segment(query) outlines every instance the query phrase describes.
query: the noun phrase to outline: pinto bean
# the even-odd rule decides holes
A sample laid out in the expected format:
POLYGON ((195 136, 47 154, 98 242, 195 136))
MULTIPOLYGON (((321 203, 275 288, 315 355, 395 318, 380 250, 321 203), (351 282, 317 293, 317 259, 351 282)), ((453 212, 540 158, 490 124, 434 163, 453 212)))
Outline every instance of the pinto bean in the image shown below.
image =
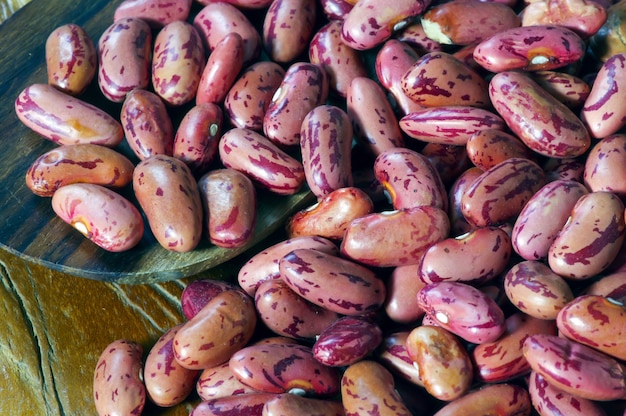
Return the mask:
POLYGON ((181 308, 183 313, 188 320, 193 318, 209 301, 219 294, 227 290, 239 290, 239 287, 235 284, 224 281, 208 279, 202 279, 198 280, 195 280, 186 285, 181 294, 181 308))
POLYGON ((260 392, 242 383, 238 380, 230 369, 228 360, 220 365, 202 370, 196 384, 196 390, 198 394, 203 401, 208 401, 223 397, 242 395, 253 393, 258 393, 260 392))
POLYGON ((280 394, 268 401, 263 408, 262 416, 288 416, 292 415, 307 416, 344 416, 345 414, 341 401, 325 400, 301 396, 294 394, 280 394))
POLYGON ((476 390, 471 391, 467 394, 451 402, 436 412, 434 416, 451 416, 461 414, 468 416, 479 416, 493 414, 505 414, 527 416, 531 414, 532 406, 529 395, 526 389, 518 385, 504 383, 484 386, 476 390))
POLYGON ((566 393, 547 382, 539 373, 531 372, 528 383, 528 390, 533 406, 541 416, 548 416, 556 414, 570 415, 574 416, 578 415, 583 416, 606 416, 606 412, 602 408, 599 403, 592 400, 582 398, 575 395, 566 393))
POLYGON ((306 51, 312 36, 317 15, 316 0, 276 0, 271 3, 265 15, 263 23, 263 41, 265 49, 272 61, 281 63, 293 61, 302 53, 306 51))
POLYGON ((243 42, 241 37, 238 33, 234 32, 226 35, 216 44, 210 55, 202 72, 195 97, 197 105, 205 103, 212 103, 221 104, 233 84, 237 78, 243 66, 243 42))
POLYGON ((584 174, 583 178, 585 184, 590 191, 606 191, 613 192, 622 199, 626 199, 626 183, 623 179, 626 174, 626 134, 614 134, 599 140, 593 147, 589 153, 585 161, 584 174))
POLYGON ((124 0, 116 7, 113 18, 114 21, 124 18, 132 17, 141 19, 145 21, 153 27, 159 28, 174 21, 187 19, 191 11, 192 0, 185 0, 174 2, 167 0, 124 0))

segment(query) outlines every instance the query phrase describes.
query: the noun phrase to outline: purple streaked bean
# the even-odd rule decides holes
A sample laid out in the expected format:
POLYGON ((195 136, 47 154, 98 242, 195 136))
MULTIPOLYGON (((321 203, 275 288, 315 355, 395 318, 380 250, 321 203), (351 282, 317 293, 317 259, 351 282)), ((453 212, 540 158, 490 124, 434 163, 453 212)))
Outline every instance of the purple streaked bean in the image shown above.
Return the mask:
POLYGON ((533 406, 540 416, 551 416, 556 414, 576 416, 608 416, 602 408, 600 404, 592 400, 582 398, 573 394, 566 393, 547 382, 539 373, 532 371, 529 377, 528 386, 528 390, 533 406))
POLYGON ((216 398, 201 402, 195 406, 189 416, 220 416, 224 415, 241 416, 262 416, 263 408, 266 403, 277 395, 273 393, 250 393, 245 394, 216 398))
POLYGON ((265 49, 272 61, 280 63, 291 62, 307 49, 312 36, 317 15, 316 0, 275 0, 270 5, 265 15, 263 23, 263 41, 265 49))
POLYGON ((158 28, 177 20, 187 20, 191 10, 192 0, 173 1, 169 0, 124 0, 116 7, 112 21, 117 21, 123 18, 132 17, 138 18, 144 20, 153 27, 158 28))
POLYGON ((407 330, 395 332, 385 336, 379 349, 377 355, 378 360, 388 369, 396 375, 418 386, 424 387, 424 383, 419 374, 418 366, 411 358, 408 353, 406 346, 406 341, 411 331, 407 330))
POLYGON ((546 183, 557 180, 571 180, 583 183, 585 161, 580 158, 550 158, 543 163, 542 166, 546 175, 546 183))
POLYGON ((527 416, 531 415, 532 406, 528 392, 524 387, 514 384, 503 383, 499 384, 486 385, 471 391, 465 395, 447 404, 436 412, 433 416, 453 416, 462 414, 466 416, 500 415, 512 415, 527 416))
POLYGON ((563 72, 555 71, 534 71, 529 74, 532 78, 541 87, 547 91, 570 108, 575 109, 581 108, 589 95, 592 87, 583 79, 574 75, 563 72))
POLYGON ((219 294, 227 290, 237 290, 240 288, 232 283, 224 281, 209 279, 202 279, 200 280, 195 280, 186 285, 181 294, 181 309, 187 320, 191 319, 212 299, 219 294))
POLYGON ((626 272, 622 271, 616 271, 605 275, 600 278, 586 287, 584 294, 604 296, 604 297, 612 299, 623 304, 626 304, 626 272))
POLYGON ((289 416, 293 415, 304 416, 346 416, 341 401, 319 399, 315 398, 301 396, 294 394, 280 394, 267 402, 264 406, 262 416, 289 416))
POLYGON ((227 361, 219 365, 202 370, 196 384, 196 390, 200 398, 204 401, 208 401, 219 398, 224 397, 242 395, 253 393, 258 393, 260 392, 242 383, 238 380, 230 369, 229 362, 227 361))
POLYGON ((584 172, 583 179, 585 184, 590 191, 609 191, 614 193, 623 199, 626 198, 626 169, 626 134, 614 134, 599 140, 593 147, 585 160, 584 172))
POLYGON ((216 44, 209 56, 200 78, 195 97, 196 104, 210 103, 221 104, 232 86, 236 80, 243 66, 243 42, 241 37, 238 33, 234 32, 226 35, 216 44))
POLYGON ((463 146, 452 145, 437 143, 426 143, 420 153, 424 155, 431 163, 439 174, 443 182, 446 187, 450 185, 466 170, 473 165, 469 158, 467 149, 463 146))
POLYGON ((450 236, 456 236, 464 234, 476 228, 468 222, 462 212, 461 206, 462 198, 474 181, 482 175, 484 171, 477 167, 471 167, 460 174, 450 187, 448 194, 449 200, 449 214, 451 226, 450 236))
POLYGON ((323 10, 325 14, 329 20, 337 20, 342 21, 350 10, 352 9, 354 4, 354 0, 320 0, 321 5, 323 10))
POLYGON ((427 53, 440 51, 443 49, 441 44, 435 40, 428 37, 421 22, 421 18, 409 23, 398 32, 396 32, 391 40, 397 40, 404 43, 420 55, 427 53))
POLYGON ((469 138, 466 144, 466 151, 469 158, 473 164, 483 170, 487 170, 501 162, 514 157, 521 158, 533 159, 533 152, 517 137, 505 131, 493 129, 478 131, 469 138))

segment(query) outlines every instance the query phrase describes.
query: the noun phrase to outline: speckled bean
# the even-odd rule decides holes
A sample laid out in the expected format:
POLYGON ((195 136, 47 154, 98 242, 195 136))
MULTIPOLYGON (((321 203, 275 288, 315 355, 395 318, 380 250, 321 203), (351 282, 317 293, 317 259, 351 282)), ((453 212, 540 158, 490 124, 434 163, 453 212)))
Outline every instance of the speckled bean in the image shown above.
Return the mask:
POLYGON ((345 414, 341 401, 325 400, 301 396, 294 394, 280 394, 268 401, 263 408, 262 416, 289 416, 293 415, 304 416, 344 416, 345 414))
POLYGON ((177 20, 187 20, 191 10, 192 0, 173 1, 169 0, 123 0, 116 8, 114 12, 113 21, 119 20, 123 18, 133 17, 141 19, 145 21, 153 27, 158 28, 177 20))
POLYGON ((382 344, 377 353, 377 359, 388 369, 394 374, 418 386, 424 387, 424 383, 419 374, 419 370, 417 365, 411 358, 408 353, 406 346, 406 341, 411 331, 404 330, 386 335, 383 339, 382 344))
POLYGON ((136 246, 142 239, 144 232, 144 222, 140 213, 132 203, 116 192, 100 185, 85 183, 74 183, 59 188, 53 195, 51 201, 52 208, 58 217, 73 227, 91 241, 107 251, 116 252, 126 251, 136 246))
POLYGON ((320 0, 320 3, 325 14, 329 20, 338 20, 342 21, 350 10, 351 10, 354 4, 354 0, 320 0))
POLYGON ((534 408, 540 416, 551 416, 556 414, 576 416, 608 416, 598 402, 582 398, 573 394, 566 393, 550 384, 539 374, 535 372, 531 372, 528 383, 528 391, 534 408))
POLYGON ((179 160, 167 155, 155 155, 141 161, 135 168, 133 175, 133 187, 135 195, 147 218, 152 233, 160 245, 168 250, 178 252, 188 252, 197 246, 202 236, 203 212, 200 195, 196 181, 186 164, 179 160), (187 215, 179 215, 182 210, 187 215))
POLYGON ((442 181, 446 188, 452 184, 463 172, 472 166, 472 164, 468 157, 468 151, 462 146, 451 145, 438 143, 426 143, 420 153, 424 155, 431 163, 440 176, 442 181))
POLYGON ((209 279, 201 279, 199 280, 195 280, 186 285, 181 294, 181 309, 187 320, 191 319, 212 299, 219 294, 227 290, 237 290, 240 288, 233 283, 225 281, 209 279))
POLYGON ((585 160, 584 174, 583 178, 585 184, 590 191, 608 191, 614 193, 624 200, 626 197, 626 181, 623 180, 626 176, 626 134, 613 134, 598 141, 593 147, 585 160))
POLYGON ((296 193, 306 181, 304 170, 302 163, 281 149, 266 137, 254 131, 247 129, 233 128, 222 135, 218 145, 218 150, 220 158, 225 167, 237 170, 247 175, 259 185, 274 193, 282 195, 288 195, 296 193))
POLYGON ((623 304, 626 304, 626 272, 622 271, 618 271, 604 275, 600 278, 586 287, 584 294, 597 295, 612 299, 623 304))
POLYGON ((317 15, 316 0, 275 0, 270 5, 265 15, 263 23, 263 44, 271 60, 282 63, 294 61, 301 54, 306 51, 312 36, 317 15))
POLYGON ((589 84, 583 79, 571 74, 565 72, 555 71, 534 71, 529 73, 533 80, 541 87, 547 91, 570 108, 575 109, 581 108, 589 95, 591 88, 589 84))
POLYGON ((209 168, 211 163, 215 160, 218 150, 218 143, 222 133, 223 119, 223 111, 219 105, 212 103, 205 103, 191 108, 183 117, 177 128, 174 138, 172 155, 177 158, 185 162, 194 174, 204 174, 209 168))
POLYGON ((175 358, 180 365, 186 368, 196 370, 214 367, 229 360, 234 353, 246 345, 253 335, 257 321, 256 311, 254 307, 254 302, 246 294, 236 290, 226 290, 213 298, 191 319, 180 328, 173 341, 173 349, 175 358))
POLYGON ((128 340, 120 339, 112 342, 103 350, 96 364, 93 381, 93 393, 95 401, 96 410, 100 416, 119 414, 142 414, 146 399, 146 390, 141 378, 143 349, 139 344, 128 340))
POLYGON ((546 183, 555 180, 573 180, 582 183, 583 181, 584 170, 585 164, 583 159, 579 158, 549 158, 542 166, 546 175, 546 183))
POLYGON ((61 145, 45 153, 36 159, 29 168, 25 176, 25 183, 32 192, 40 196, 52 196, 55 191, 62 186, 73 183, 91 183, 113 188, 120 188, 130 183, 134 166, 130 160, 120 153, 108 147, 92 144, 77 144, 73 145, 61 145))
POLYGON ((464 234, 476 228, 468 222, 462 212, 461 206, 462 198, 474 181, 484 173, 484 171, 477 167, 471 167, 460 174, 450 187, 448 194, 449 198, 449 214, 451 226, 450 236, 455 236, 464 234))
POLYGON ((238 33, 234 32, 226 35, 216 44, 210 55, 202 72, 196 94, 196 104, 211 103, 221 104, 225 97, 237 78, 243 66, 243 42, 241 37, 238 33))
POLYGON ((266 402, 274 398, 277 395, 273 393, 252 393, 216 398, 201 402, 195 406, 189 416, 220 416, 224 415, 243 416, 262 416, 263 408, 266 402))
POLYGON ((202 370, 196 384, 196 390, 200 398, 204 401, 209 401, 217 398, 255 393, 260 392, 240 382, 235 376, 231 370, 228 361, 219 365, 202 370))
POLYGON ((533 159, 533 154, 529 148, 517 137, 505 131, 493 129, 479 131, 472 135, 468 140, 466 144, 466 151, 469 158, 473 164, 483 170, 487 170, 501 162, 514 157, 521 158, 533 159))
POLYGON ((395 267, 386 281, 387 297, 384 307, 388 317, 395 322, 402 323, 409 323, 414 322, 424 315, 424 311, 419 307, 415 301, 418 292, 426 284, 418 278, 419 270, 419 263, 413 265, 401 266, 395 267))
POLYGON ((357 316, 345 316, 339 318, 326 327, 318 336, 312 348, 314 358, 323 364, 333 367, 344 367, 363 359, 375 351, 382 342, 383 334, 382 329, 374 322, 368 318, 357 316))
POLYGON ((197 0, 198 3, 204 5, 208 5, 212 3, 218 3, 222 2, 229 3, 238 8, 255 10, 256 9, 262 9, 267 7, 271 4, 272 0, 219 0, 197 0))
POLYGON ((518 385, 512 384, 496 384, 484 386, 476 390, 474 390, 446 405, 435 413, 434 416, 453 416, 462 414, 465 416, 502 415, 506 415, 527 416, 531 415, 532 407, 529 395, 526 389, 518 385))
POLYGON ((434 317, 441 326, 469 342, 477 344, 496 341, 506 330, 504 313, 498 304, 489 296, 475 287, 459 282, 439 282, 426 285, 418 292, 417 299, 418 304, 428 316, 434 317))

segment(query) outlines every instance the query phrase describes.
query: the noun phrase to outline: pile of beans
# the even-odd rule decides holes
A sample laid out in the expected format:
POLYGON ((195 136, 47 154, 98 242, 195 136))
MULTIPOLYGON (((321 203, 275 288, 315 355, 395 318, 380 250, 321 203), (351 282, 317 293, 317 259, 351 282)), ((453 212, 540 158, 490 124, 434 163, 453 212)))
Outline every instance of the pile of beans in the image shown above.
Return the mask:
POLYGON ((621 6, 582 0, 554 0, 486 2, 400 0, 390 3, 368 0, 233 0, 229 2, 126 0, 116 10, 113 23, 95 47, 81 27, 66 24, 51 35, 46 46, 50 82, 30 86, 16 99, 16 113, 27 126, 61 146, 37 160, 27 174, 27 184, 37 195, 50 196, 56 213, 106 250, 129 250, 143 232, 141 211, 114 191, 132 183, 137 201, 159 243, 169 250, 190 251, 198 244, 205 221, 212 243, 231 248, 248 242, 256 219, 256 191, 290 195, 307 186, 319 203, 288 218, 287 239, 249 257, 234 282, 197 280, 187 285, 180 300, 186 321, 164 333, 145 357, 139 343, 116 339, 103 351, 94 371, 94 396, 98 414, 140 414, 148 400, 166 408, 200 396, 192 415, 461 415, 601 415, 626 413, 626 288, 625 243, 626 111, 621 92, 626 86, 626 52, 601 43, 612 36, 621 6), (122 105, 121 122, 78 97, 96 77, 103 96, 122 105), (136 165, 114 150, 124 139, 139 161, 136 165), (171 108, 191 107, 179 124, 172 123, 171 108))

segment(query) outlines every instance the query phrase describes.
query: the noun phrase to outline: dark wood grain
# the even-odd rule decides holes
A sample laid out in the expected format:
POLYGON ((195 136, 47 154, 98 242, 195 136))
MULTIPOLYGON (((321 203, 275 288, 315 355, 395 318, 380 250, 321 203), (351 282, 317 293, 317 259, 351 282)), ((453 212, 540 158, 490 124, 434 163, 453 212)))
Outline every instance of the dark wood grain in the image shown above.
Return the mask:
MULTIPOLYGON (((143 240, 136 248, 123 253, 111 253, 99 248, 54 215, 49 198, 36 197, 25 185, 24 176, 29 166, 38 156, 55 146, 25 127, 17 118, 14 111, 14 99, 28 84, 46 82, 44 46, 48 34, 59 25, 71 22, 83 26, 96 44, 102 32, 112 23, 114 9, 120 1, 82 0, 68 3, 60 0, 33 0, 0 26, 0 114, 2 149, 0 153, 0 210, 2 217, 0 228, 0 247, 28 261, 70 274, 91 279, 124 283, 146 283, 164 281, 192 275, 220 264, 240 254, 281 227, 286 217, 295 211, 314 201, 311 193, 306 189, 293 196, 287 197, 259 192, 258 221, 254 239, 248 246, 237 249, 222 249, 212 245, 206 239, 192 252, 183 254, 167 251, 158 244, 147 227, 143 240)), ((82 98, 104 109, 113 115, 119 116, 121 105, 112 103, 103 98, 95 82, 82 98)), ((129 149, 122 146, 120 150, 132 158, 129 149)), ((182 108, 172 118, 180 117, 186 108, 182 108)), ((122 192, 132 198, 132 189, 122 192)))

